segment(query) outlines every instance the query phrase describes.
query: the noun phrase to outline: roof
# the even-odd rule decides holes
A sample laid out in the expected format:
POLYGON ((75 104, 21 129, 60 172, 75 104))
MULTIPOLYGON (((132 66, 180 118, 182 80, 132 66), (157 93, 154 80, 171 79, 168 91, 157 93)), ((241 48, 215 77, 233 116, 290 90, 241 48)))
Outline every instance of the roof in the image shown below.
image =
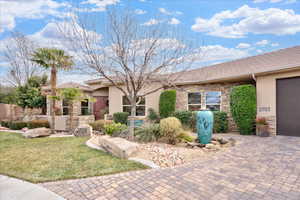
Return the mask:
POLYGON ((228 80, 241 77, 250 78, 254 75, 258 75, 270 72, 274 72, 282 70, 300 67, 300 46, 292 47, 258 55, 227 62, 205 67, 200 68, 184 72, 182 76, 175 82, 182 83, 205 82, 212 82, 222 80, 228 80))
MULTIPOLYGON (((176 80, 176 84, 208 83, 210 82, 227 81, 238 79, 242 78, 246 80, 252 79, 253 75, 257 75, 289 69, 296 68, 300 68, 300 46, 296 46, 288 48, 279 50, 267 53, 249 57, 236 60, 213 65, 199 68, 191 70, 185 72, 181 72, 180 78, 176 80)), ((98 79, 90 80, 85 83, 89 84, 98 83, 107 84, 107 81, 103 78, 98 79)))
MULTIPOLYGON (((93 89, 89 86, 73 82, 66 82, 68 83, 64 83, 57 86, 58 89, 71 88, 77 88, 83 91, 93 91, 93 89)), ((50 86, 47 86, 43 87, 43 90, 50 90, 51 87, 50 86)))

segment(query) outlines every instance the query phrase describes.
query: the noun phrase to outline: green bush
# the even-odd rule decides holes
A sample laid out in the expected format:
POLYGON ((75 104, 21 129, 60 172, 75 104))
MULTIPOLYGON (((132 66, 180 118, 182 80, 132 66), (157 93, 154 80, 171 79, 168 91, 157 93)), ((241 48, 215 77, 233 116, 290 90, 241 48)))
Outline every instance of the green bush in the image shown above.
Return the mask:
POLYGON ((1 121, 1 126, 8 128, 10 127, 10 121, 1 121))
POLYGON ((160 132, 160 125, 158 124, 151 124, 149 125, 140 127, 136 129, 135 134, 136 137, 138 141, 145 142, 151 142, 155 141, 159 138, 161 137, 160 132))
POLYGON ((180 120, 183 125, 189 127, 191 126, 191 121, 193 113, 192 111, 175 111, 172 116, 173 116, 180 120))
POLYGON ((15 130, 20 130, 26 127, 27 127, 27 122, 17 121, 12 121, 11 123, 10 121, 9 127, 10 129, 15 130))
POLYGON ((48 120, 33 120, 31 121, 30 121, 27 123, 27 127, 30 129, 38 128, 42 127, 49 128, 50 126, 48 120))
POLYGON ((228 131, 228 120, 227 113, 225 112, 219 111, 215 111, 213 112, 214 114, 214 133, 227 133, 228 131))
POLYGON ((148 111, 148 117, 147 115, 148 120, 152 121, 153 122, 158 123, 160 120, 159 114, 152 108, 149 108, 148 111))
POLYGON ((175 110, 176 102, 176 91, 174 90, 166 90, 161 93, 159 101, 159 113, 161 118, 165 118, 170 117, 175 110))
POLYGON ((116 123, 127 124, 127 122, 129 114, 128 112, 117 112, 113 114, 113 121, 116 123))
POLYGON ((104 125, 109 124, 115 123, 111 120, 98 120, 89 124, 93 129, 93 130, 98 131, 104 132, 104 125))
POLYGON ((177 139, 176 141, 178 135, 182 132, 182 127, 181 123, 178 118, 172 117, 167 117, 169 118, 162 119, 160 122, 160 134, 165 137, 168 138, 168 143, 171 144, 176 144, 177 139))
POLYGON ((116 132, 121 132, 123 130, 127 129, 127 126, 123 124, 119 123, 113 123, 109 124, 105 124, 104 127, 104 133, 108 135, 112 135, 118 133, 116 132))
POLYGON ((240 133, 244 135, 248 135, 253 133, 254 131, 254 126, 256 114, 256 90, 254 86, 252 85, 240 85, 242 86, 237 86, 233 87, 230 95, 230 99, 231 111, 233 118, 236 123, 240 133))

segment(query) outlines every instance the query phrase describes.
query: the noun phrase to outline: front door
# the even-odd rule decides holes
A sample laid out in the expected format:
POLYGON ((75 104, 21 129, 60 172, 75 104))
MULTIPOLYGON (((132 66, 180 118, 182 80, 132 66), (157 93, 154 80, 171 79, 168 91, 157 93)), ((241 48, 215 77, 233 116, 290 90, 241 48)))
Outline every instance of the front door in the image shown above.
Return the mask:
POLYGON ((93 110, 94 114, 96 120, 101 119, 105 118, 104 117, 105 112, 107 112, 108 106, 108 97, 106 96, 100 96, 98 97, 94 97, 96 100, 94 104, 93 110))
POLYGON ((279 79, 277 81, 276 102, 277 128, 277 134, 279 135, 296 136, 300 136, 300 77, 295 77, 297 78, 293 78, 279 79))

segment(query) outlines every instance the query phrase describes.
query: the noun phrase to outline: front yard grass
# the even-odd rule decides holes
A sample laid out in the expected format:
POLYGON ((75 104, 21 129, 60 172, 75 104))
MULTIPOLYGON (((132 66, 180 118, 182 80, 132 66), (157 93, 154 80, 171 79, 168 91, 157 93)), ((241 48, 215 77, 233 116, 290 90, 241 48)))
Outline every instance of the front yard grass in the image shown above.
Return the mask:
POLYGON ((104 175, 132 170, 146 169, 147 167, 141 164, 131 161, 120 159, 98 150, 91 149, 85 145, 85 141, 89 138, 85 137, 45 138, 26 139, 17 133, 0 132, 0 174, 6 175, 26 180, 34 183, 67 179, 88 177, 95 176, 104 175))

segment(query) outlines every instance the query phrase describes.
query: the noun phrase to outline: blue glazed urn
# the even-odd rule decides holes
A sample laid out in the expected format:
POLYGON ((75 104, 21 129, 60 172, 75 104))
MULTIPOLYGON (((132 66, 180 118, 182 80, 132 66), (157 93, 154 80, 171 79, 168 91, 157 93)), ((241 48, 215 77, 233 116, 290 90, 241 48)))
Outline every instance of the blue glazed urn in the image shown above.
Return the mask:
POLYGON ((207 144, 211 142, 212 135, 213 131, 213 123, 214 119, 213 112, 209 110, 203 110, 197 112, 197 131, 199 142, 202 144, 207 144))

